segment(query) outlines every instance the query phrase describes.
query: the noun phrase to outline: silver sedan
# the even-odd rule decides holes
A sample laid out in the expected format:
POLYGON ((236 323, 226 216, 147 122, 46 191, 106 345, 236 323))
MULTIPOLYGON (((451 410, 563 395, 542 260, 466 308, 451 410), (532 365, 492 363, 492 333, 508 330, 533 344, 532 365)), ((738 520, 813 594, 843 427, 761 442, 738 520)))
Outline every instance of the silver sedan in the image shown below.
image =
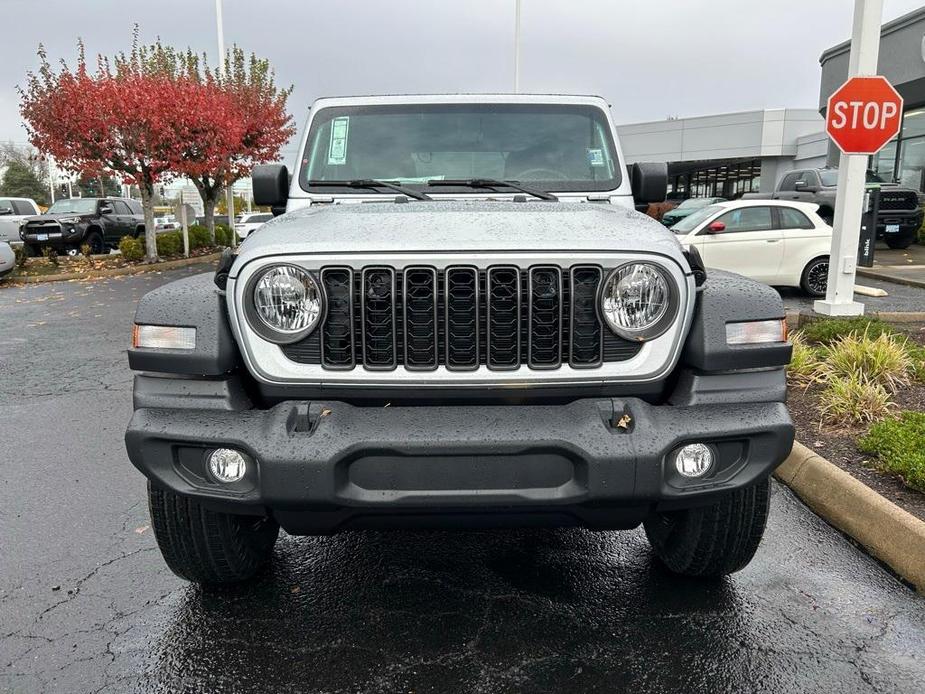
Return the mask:
POLYGON ((0 278, 2 278, 9 274, 15 268, 15 255, 9 243, 0 240, 0 278))

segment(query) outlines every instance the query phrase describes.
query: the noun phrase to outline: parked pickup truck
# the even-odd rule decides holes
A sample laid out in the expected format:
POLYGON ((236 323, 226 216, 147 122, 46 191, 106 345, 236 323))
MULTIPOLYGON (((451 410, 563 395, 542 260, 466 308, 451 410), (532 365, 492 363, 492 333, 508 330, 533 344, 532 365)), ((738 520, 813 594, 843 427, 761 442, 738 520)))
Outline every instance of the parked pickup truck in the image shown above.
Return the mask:
POLYGON ((791 450, 794 429, 784 403, 789 355, 782 301, 775 290, 742 276, 703 268, 696 251, 683 247, 669 229, 633 209, 635 204, 664 200, 668 178, 665 164, 635 164, 627 173, 608 105, 602 98, 498 94, 327 98, 313 104, 293 177, 283 165, 253 169, 254 200, 278 215, 224 256, 215 273, 179 279, 144 295, 137 307, 129 365, 134 371, 134 413, 125 437, 129 459, 147 477, 152 527, 167 565, 180 576, 199 583, 241 582, 270 561, 279 530, 302 536, 371 527, 577 525, 598 529, 644 528, 656 558, 671 570, 687 576, 721 576, 746 566, 758 548, 769 509, 769 475, 791 450))
MULTIPOLYGON (((880 208, 877 223, 877 238, 885 241, 890 248, 903 249, 915 241, 923 220, 923 211, 920 206, 919 196, 916 191, 885 181, 872 171, 867 171, 868 188, 881 187, 880 208)), ((837 168, 811 168, 793 170, 782 178, 773 195, 749 194, 742 196, 750 199, 767 198, 815 203, 819 205, 818 213, 829 225, 833 224, 838 172, 837 168)))

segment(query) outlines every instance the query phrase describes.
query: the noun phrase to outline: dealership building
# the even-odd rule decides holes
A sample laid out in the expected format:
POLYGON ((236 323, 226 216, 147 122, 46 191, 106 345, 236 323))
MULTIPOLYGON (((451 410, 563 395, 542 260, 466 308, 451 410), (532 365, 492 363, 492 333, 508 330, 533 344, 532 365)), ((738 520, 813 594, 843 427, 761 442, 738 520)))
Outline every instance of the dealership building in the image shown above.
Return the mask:
MULTIPOLYGON (((620 125, 618 129, 627 162, 655 161, 668 163, 670 194, 679 197, 736 197, 747 192, 771 192, 787 170, 838 164, 838 151, 824 132, 824 115, 828 97, 847 79, 850 41, 825 50, 820 59, 822 71, 818 109, 771 109, 620 125)), ((925 11, 923 7, 882 26, 878 72, 887 78, 904 98, 904 116, 901 134, 871 159, 871 166, 886 179, 894 180, 925 193, 925 11)))

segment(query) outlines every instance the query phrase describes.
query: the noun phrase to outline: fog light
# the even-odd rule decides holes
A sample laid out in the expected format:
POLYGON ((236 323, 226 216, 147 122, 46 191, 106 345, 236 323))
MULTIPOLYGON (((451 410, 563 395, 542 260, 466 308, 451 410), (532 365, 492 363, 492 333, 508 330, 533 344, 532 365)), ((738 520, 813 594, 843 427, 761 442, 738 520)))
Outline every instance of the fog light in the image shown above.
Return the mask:
POLYGON ((712 467, 714 456, 711 448, 704 444, 700 443, 684 445, 678 452, 675 458, 675 464, 676 468, 680 474, 686 477, 701 477, 712 467))
POLYGON ((230 483, 238 481, 245 475, 247 465, 245 457, 239 452, 232 449, 221 448, 212 452, 209 457, 209 469, 213 477, 217 480, 224 483, 230 483))

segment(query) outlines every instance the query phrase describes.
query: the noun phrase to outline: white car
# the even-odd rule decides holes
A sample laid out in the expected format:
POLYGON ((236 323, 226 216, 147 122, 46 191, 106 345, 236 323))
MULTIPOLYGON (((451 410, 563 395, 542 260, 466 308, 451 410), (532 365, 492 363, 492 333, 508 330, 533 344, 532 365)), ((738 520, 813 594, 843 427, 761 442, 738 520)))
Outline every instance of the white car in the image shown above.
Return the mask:
POLYGON ((697 248, 706 267, 734 272, 772 286, 798 287, 811 296, 824 296, 826 290, 832 229, 816 212, 818 204, 756 199, 716 203, 697 211, 670 227, 684 246, 692 245, 697 248))
POLYGON ((11 273, 15 266, 15 254, 8 242, 0 241, 0 279, 11 273))
POLYGON ((0 240, 15 246, 21 245, 22 241, 19 235, 20 224, 28 217, 40 215, 41 211, 34 200, 26 198, 20 198, 0 197, 0 240))
POLYGON ((272 213, 245 213, 239 219, 235 225, 235 230, 239 239, 243 240, 254 231, 273 218, 272 213))

